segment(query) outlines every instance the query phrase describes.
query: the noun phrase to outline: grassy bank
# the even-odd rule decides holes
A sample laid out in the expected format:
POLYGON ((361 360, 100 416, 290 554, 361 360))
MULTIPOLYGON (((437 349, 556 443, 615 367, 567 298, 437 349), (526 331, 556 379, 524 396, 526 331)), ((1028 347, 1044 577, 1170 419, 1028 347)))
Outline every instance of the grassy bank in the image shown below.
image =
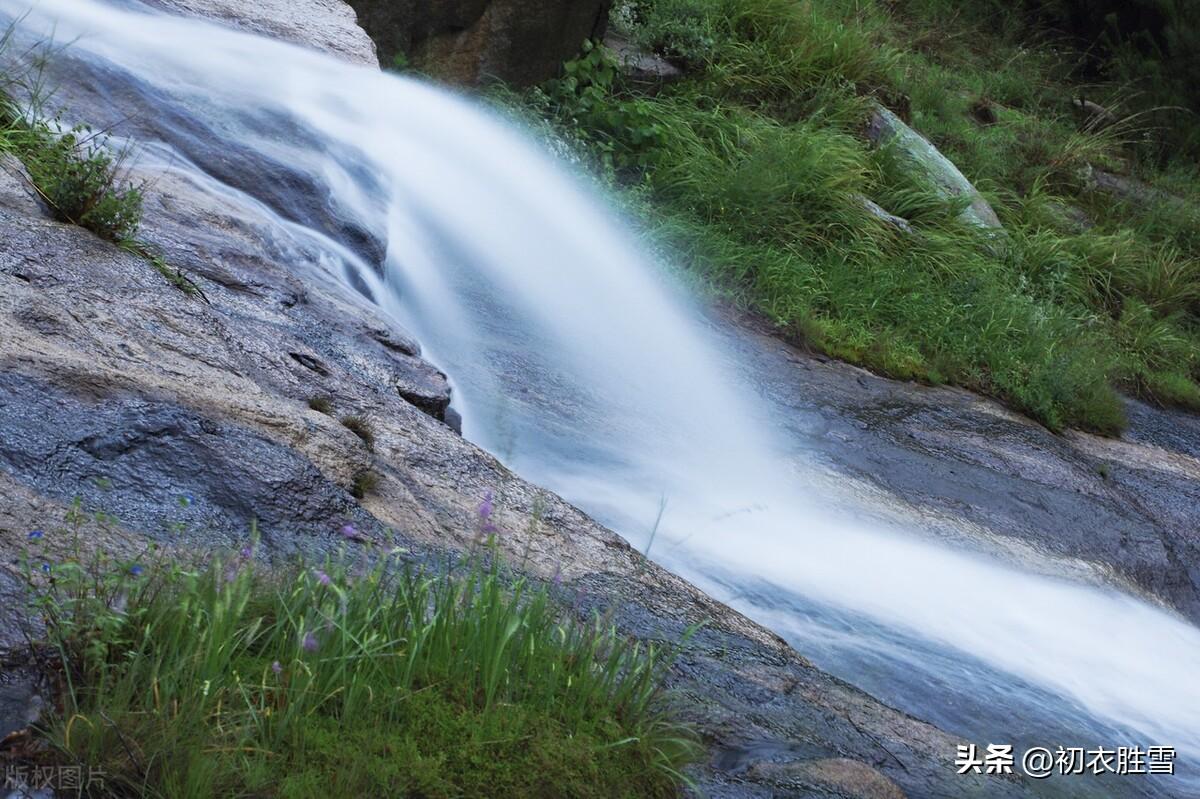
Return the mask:
MULTIPOLYGON (((1125 424, 1117 390, 1164 403, 1200 409, 1200 237, 1195 206, 1175 199, 1200 187, 1195 163, 1141 162, 1141 142, 1155 133, 1132 114, 1088 118, 1075 110, 1082 88, 1070 82, 1074 54, 1046 37, 1036 42, 986 5, 917 0, 894 3, 841 0, 638 0, 617 4, 613 25, 621 34, 685 67, 685 77, 654 92, 623 79, 611 56, 595 48, 567 67, 564 78, 515 97, 526 112, 549 122, 620 190, 653 241, 668 243, 692 272, 718 292, 773 319, 782 333, 817 349, 892 376, 961 385, 996 397, 1056 430, 1074 426, 1114 434, 1125 424), (887 149, 872 149, 862 133, 874 102, 898 112, 954 162, 994 206, 1006 231, 1000 244, 959 221, 962 206, 899 169, 887 149), (1132 201, 1091 189, 1095 168, 1163 186, 1132 201), (913 224, 905 233, 865 209, 864 196, 913 224)), ((1110 88, 1089 87, 1087 96, 1113 100, 1110 88)))
POLYGON ((252 547, 190 570, 152 555, 134 562, 50 556, 52 540, 69 532, 32 532, 27 572, 49 637, 39 648, 47 675, 60 688, 59 705, 27 747, 33 764, 78 766, 84 774, 104 774, 87 796, 190 797, 237 796, 276 797, 385 796, 460 797, 664 797, 677 795, 681 769, 697 755, 693 734, 670 714, 661 687, 665 659, 662 650, 629 642, 599 619, 581 624, 552 599, 549 589, 506 577, 490 551, 455 569, 429 571, 407 564, 396 552, 358 561, 269 573, 256 569, 252 547))

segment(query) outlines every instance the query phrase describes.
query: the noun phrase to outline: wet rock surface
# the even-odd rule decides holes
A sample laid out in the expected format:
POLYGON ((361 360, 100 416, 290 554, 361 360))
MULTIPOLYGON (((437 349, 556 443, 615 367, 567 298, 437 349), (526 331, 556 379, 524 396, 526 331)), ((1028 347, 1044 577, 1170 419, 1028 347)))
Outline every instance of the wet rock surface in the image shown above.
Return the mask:
POLYGON ((853 480, 856 499, 877 494, 881 520, 1020 563, 1023 568, 1118 584, 1173 608, 1193 621, 1200 620, 1200 416, 1127 399, 1130 429, 1118 440, 1072 431, 1059 436, 990 400, 956 388, 920 386, 881 378, 859 368, 807 353, 779 341, 770 327, 756 320, 725 314, 720 322, 732 321, 742 334, 731 340, 762 392, 786 410, 779 421, 805 458, 813 458, 837 481, 853 480))
MULTIPOLYGON (((152 186, 167 167, 183 158, 214 180, 246 192, 284 221, 297 223, 334 239, 371 266, 380 267, 386 255, 385 231, 364 229, 354 214, 340 207, 328 185, 327 162, 313 163, 301 155, 303 148, 288 147, 288 141, 312 145, 311 134, 279 109, 247 108, 236 121, 226 117, 232 110, 211 108, 200 114, 186 114, 160 88, 100 61, 79 57, 69 48, 48 63, 47 77, 57 88, 50 101, 65 121, 86 123, 94 131, 115 131, 133 142, 128 155, 144 164, 142 177, 152 186), (234 141, 222 131, 225 125, 243 126, 277 147, 255 148, 234 141), (139 142, 160 142, 158 149, 147 153, 139 142), (143 163, 157 160, 157 170, 143 163)), ((364 196, 378 198, 385 195, 357 152, 326 152, 350 181, 362 186, 364 196)), ((34 54, 35 42, 22 42, 34 54)))

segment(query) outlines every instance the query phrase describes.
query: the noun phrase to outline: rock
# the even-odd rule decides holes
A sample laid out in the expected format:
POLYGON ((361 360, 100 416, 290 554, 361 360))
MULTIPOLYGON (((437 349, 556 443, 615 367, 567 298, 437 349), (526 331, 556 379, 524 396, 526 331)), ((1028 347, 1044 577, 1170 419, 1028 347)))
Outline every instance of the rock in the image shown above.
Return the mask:
POLYGON ((603 39, 611 0, 449 0, 435 3, 416 0, 348 0, 357 11, 362 25, 378 45, 383 63, 388 66, 399 53, 419 69, 438 78, 461 85, 476 85, 493 77, 521 87, 535 84, 557 75, 563 62, 578 54, 585 39, 603 39))
POLYGON ((41 716, 43 705, 37 678, 33 672, 18 665, 0 660, 0 743, 11 736, 21 734, 38 721, 41 716))
POLYGON ((912 234, 914 230, 911 223, 906 219, 890 213, 869 198, 863 195, 856 195, 855 198, 869 214, 889 226, 905 234, 912 234))
POLYGON ((10 154, 0 154, 0 206, 25 215, 40 216, 48 213, 48 209, 38 195, 24 166, 16 157, 10 154))
POLYGON ((875 106, 868 123, 867 136, 870 142, 891 157, 896 167, 911 175, 913 179, 934 189, 946 199, 961 197, 969 198, 970 204, 959 217, 968 224, 989 231, 1001 231, 1000 220, 987 202, 954 164, 942 154, 926 139, 907 125, 889 110, 881 106, 875 106))
POLYGON ((904 792, 893 782, 876 769, 864 763, 844 758, 825 758, 813 760, 791 762, 783 764, 767 763, 757 764, 750 769, 750 773, 758 778, 785 788, 803 788, 807 791, 851 799, 906 799, 904 792))
POLYGON ((1192 210, 1196 208, 1185 199, 1157 188, 1136 178, 1112 173, 1089 165, 1083 169, 1081 176, 1086 191, 1107 194, 1119 200, 1143 206, 1166 205, 1182 211, 1192 210))
POLYGON ((1085 126, 1091 128, 1108 126, 1116 122, 1116 116, 1107 108, 1095 102, 1081 98, 1074 98, 1072 102, 1072 106, 1076 113, 1083 119, 1085 126))
POLYGON ((624 36, 611 31, 604 38, 604 43, 615 55, 625 76, 634 83, 638 84, 644 89, 652 92, 666 84, 683 78, 684 72, 680 68, 658 55, 638 48, 624 36))
POLYGON ((835 475, 830 484, 816 483, 825 503, 876 519, 881 526, 893 525, 1011 562, 1023 570, 1070 576, 1088 583, 1115 584, 1132 593, 1151 596, 1198 623, 1200 615, 1200 416, 1185 411, 1157 408, 1135 400, 1125 401, 1129 425, 1121 440, 1072 431, 1060 436, 988 399, 957 388, 920 386, 877 377, 849 364, 816 358, 797 346, 780 350, 775 327, 740 314, 729 319, 742 330, 730 346, 748 374, 761 376, 752 389, 778 405, 794 440, 835 475))
POLYGON ((258 0, 248 3, 238 0, 143 0, 152 6, 176 13, 205 18, 224 24, 326 52, 351 62, 371 66, 379 66, 375 46, 370 37, 358 26, 353 9, 341 0, 258 0))

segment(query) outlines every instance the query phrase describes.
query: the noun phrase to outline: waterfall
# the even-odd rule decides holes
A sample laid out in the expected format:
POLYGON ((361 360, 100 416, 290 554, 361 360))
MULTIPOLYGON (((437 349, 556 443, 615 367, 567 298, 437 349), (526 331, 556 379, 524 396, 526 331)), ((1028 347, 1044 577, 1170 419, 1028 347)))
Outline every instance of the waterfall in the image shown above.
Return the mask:
POLYGON ((430 357, 451 376, 467 435, 526 478, 561 493, 675 571, 778 631, 833 672, 958 733, 1047 745, 1169 745, 1200 758, 1200 630, 1155 605, 1112 588, 1030 573, 902 531, 881 529, 826 511, 799 464, 773 439, 772 403, 757 397, 710 321, 595 190, 552 159, 514 124, 479 104, 418 81, 346 64, 325 55, 208 24, 91 0, 1 1, 0 9, 30 35, 72 42, 65 55, 170 106, 137 134, 160 169, 214 170, 185 120, 220 138, 203 145, 286 166, 322 189, 322 214, 313 214, 313 197, 289 196, 279 188, 243 184, 230 187, 267 203, 286 221, 279 234, 334 238, 341 224, 388 242, 383 272, 331 242, 331 277, 362 288, 421 341, 430 357))

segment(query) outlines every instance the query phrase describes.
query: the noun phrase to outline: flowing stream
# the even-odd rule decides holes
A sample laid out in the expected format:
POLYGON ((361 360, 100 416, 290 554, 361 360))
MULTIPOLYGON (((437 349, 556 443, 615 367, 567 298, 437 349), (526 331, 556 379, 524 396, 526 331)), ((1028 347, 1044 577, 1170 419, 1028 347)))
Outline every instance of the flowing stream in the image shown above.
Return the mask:
MULTIPOLYGON (((162 169, 201 170, 264 202, 285 221, 280 233, 327 243, 333 277, 367 292, 419 338, 431 359, 451 376, 466 436, 501 457, 515 471, 578 504, 673 570, 779 632, 824 668, 903 709, 976 741, 1054 746, 1171 745, 1181 750, 1179 769, 1195 774, 1200 751, 1200 630, 1150 603, 1105 587, 1029 573, 901 531, 880 529, 829 513, 812 491, 806 465, 779 436, 770 397, 763 398, 714 327, 601 198, 510 123, 453 94, 291 46, 201 22, 151 14, 131 2, 0 0, 0 9, 29 36, 73 42, 62 57, 116 103, 156 105, 152 120, 128 108, 133 134, 162 169), (383 275, 336 242, 347 230, 388 244, 383 275), (309 188, 289 191, 261 180, 256 164, 284 165, 309 188), (230 178, 222 149, 243 161, 230 178)), ((1131 776, 1105 790, 1166 797, 1198 790, 1196 783, 1131 776)), ((1075 791, 1066 779, 1034 784, 1057 796, 1075 791)))

